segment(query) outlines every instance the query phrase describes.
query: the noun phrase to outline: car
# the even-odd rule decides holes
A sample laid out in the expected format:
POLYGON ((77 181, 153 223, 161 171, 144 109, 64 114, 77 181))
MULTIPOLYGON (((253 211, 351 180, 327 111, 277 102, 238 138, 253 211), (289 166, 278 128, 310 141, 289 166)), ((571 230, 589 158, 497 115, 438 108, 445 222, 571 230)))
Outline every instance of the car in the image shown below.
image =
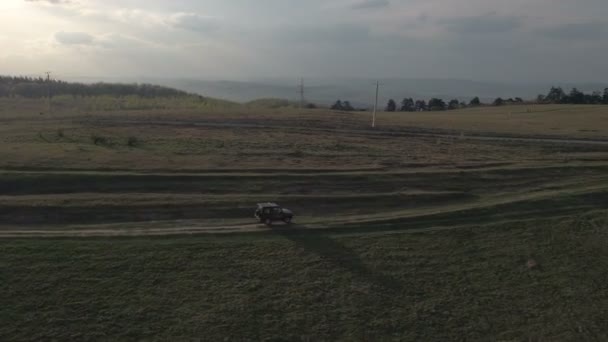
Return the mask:
POLYGON ((258 203, 257 208, 254 215, 256 219, 260 222, 270 226, 274 222, 278 221, 282 221, 288 224, 292 222, 294 215, 292 211, 288 209, 282 207, 275 203, 258 203))

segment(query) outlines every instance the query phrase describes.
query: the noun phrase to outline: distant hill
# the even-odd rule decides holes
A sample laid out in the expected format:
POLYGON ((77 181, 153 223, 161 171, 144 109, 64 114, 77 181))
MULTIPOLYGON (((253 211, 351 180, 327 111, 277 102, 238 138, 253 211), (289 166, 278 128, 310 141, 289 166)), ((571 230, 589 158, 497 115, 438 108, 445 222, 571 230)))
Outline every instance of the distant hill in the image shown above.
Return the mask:
POLYGON ((285 99, 271 98, 262 98, 247 102, 244 104, 250 107, 257 108, 280 108, 291 107, 296 108, 300 104, 285 99))
POLYGON ((86 83, 67 82, 60 80, 46 80, 42 78, 38 78, 14 76, 0 76, 0 97, 18 96, 28 98, 40 98, 50 96, 59 96, 63 95, 76 96, 114 96, 118 97, 131 96, 137 96, 147 98, 172 97, 186 97, 192 95, 183 90, 179 90, 165 86, 146 84, 104 83, 106 82, 86 83))
MULTIPOLYGON (((607 88, 608 84, 560 83, 517 84, 443 79, 385 79, 380 81, 381 85, 380 94, 380 102, 384 104, 391 98, 399 101, 407 96, 417 99, 443 98, 447 100, 456 98, 461 101, 468 101, 475 97, 479 97, 484 102, 492 102, 496 97, 511 98, 520 97, 526 99, 534 99, 539 94, 546 94, 551 86, 561 86, 565 89, 576 87, 581 91, 590 92, 607 88)), ((154 79, 155 83, 163 84, 198 94, 240 102, 247 102, 262 98, 281 98, 299 102, 298 80, 262 80, 250 82, 232 81, 218 81, 171 79, 154 79)), ((369 107, 373 102, 375 87, 375 81, 370 79, 355 79, 333 80, 310 79, 305 81, 305 96, 308 101, 324 105, 328 105, 339 99, 349 101, 357 107, 369 107)))
MULTIPOLYGON (((391 97, 398 102, 405 97, 411 97, 417 99, 428 99, 435 97, 447 100, 455 98, 461 101, 468 101, 477 96, 484 102, 492 102, 496 97, 509 98, 520 97, 524 99, 535 99, 538 94, 545 94, 553 86, 560 86, 566 89, 576 87, 583 92, 591 92, 595 90, 603 90, 608 84, 590 84, 570 82, 540 83, 508 83, 475 81, 452 79, 381 79, 380 102, 384 105, 391 97)), ((252 81, 221 81, 190 79, 132 78, 134 79, 120 79, 120 81, 154 83, 210 97, 245 103, 259 99, 283 99, 299 103, 299 79, 264 79, 252 81)), ((350 101, 355 107, 368 107, 372 105, 375 91, 375 80, 369 79, 317 79, 305 79, 305 96, 307 101, 322 105, 329 105, 339 99, 350 101)), ((84 82, 99 81, 99 79, 78 78, 73 80, 84 82)))

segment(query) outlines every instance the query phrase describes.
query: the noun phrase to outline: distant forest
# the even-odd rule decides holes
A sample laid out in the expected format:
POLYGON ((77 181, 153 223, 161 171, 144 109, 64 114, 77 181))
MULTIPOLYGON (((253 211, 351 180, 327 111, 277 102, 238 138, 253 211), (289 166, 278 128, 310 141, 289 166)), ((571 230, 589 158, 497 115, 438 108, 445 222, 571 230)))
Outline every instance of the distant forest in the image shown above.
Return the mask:
POLYGON ((590 94, 583 93, 576 88, 572 89, 569 93, 565 93, 561 87, 552 87, 547 95, 539 95, 536 101, 537 103, 562 104, 608 104, 608 88, 604 89, 603 93, 599 91, 595 91, 590 94))
POLYGON ((102 96, 113 96, 117 97, 132 96, 138 96, 146 98, 165 97, 182 97, 191 95, 189 93, 172 88, 148 84, 132 84, 98 83, 91 84, 73 83, 56 80, 48 80, 41 78, 0 76, 0 97, 44 98, 50 96, 56 96, 67 95, 77 97, 102 96))
MULTIPOLYGON (((452 110, 471 107, 488 106, 518 105, 525 104, 579 104, 602 105, 608 105, 608 88, 604 89, 603 93, 599 91, 595 91, 589 94, 579 91, 576 87, 567 93, 560 87, 552 87, 547 95, 538 95, 536 99, 532 101, 525 101, 520 97, 506 99, 500 98, 496 98, 492 103, 486 104, 482 103, 478 97, 473 98, 469 103, 459 101, 458 99, 453 99, 447 102, 439 98, 433 98, 428 101, 422 100, 415 100, 412 98, 404 98, 399 105, 394 99, 389 99, 384 111, 393 112, 399 111, 404 112, 431 111, 437 111, 452 110)), ((332 110, 349 111, 353 111, 357 110, 347 101, 338 100, 330 107, 332 110)))
MULTIPOLYGON (((0 76, 0 97, 45 98, 49 96, 65 96, 82 97, 105 96, 119 97, 134 96, 145 98, 176 98, 194 95, 174 88, 148 84, 92 83, 94 84, 74 83, 57 80, 49 80, 42 78, 0 76)), ((405 98, 399 103, 390 98, 384 110, 391 112, 439 111, 481 106, 494 106, 528 104, 579 104, 608 105, 608 87, 602 92, 585 93, 575 88, 567 93, 560 87, 552 87, 546 95, 538 95, 536 99, 527 102, 521 98, 497 98, 491 103, 483 104, 477 96, 467 103, 454 99, 448 101, 438 98, 428 100, 415 100, 411 98, 405 98)), ((329 108, 334 110, 349 111, 359 110, 352 106, 350 102, 338 100, 329 108)), ((307 108, 316 108, 315 104, 308 104, 307 108)))

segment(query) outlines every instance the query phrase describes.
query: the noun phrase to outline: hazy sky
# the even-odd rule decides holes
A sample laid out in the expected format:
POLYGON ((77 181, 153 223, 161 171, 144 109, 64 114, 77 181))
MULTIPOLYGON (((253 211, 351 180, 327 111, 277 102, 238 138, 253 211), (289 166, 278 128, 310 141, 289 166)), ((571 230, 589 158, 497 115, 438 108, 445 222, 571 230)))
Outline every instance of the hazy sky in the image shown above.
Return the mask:
POLYGON ((608 0, 264 0, 0 0, 0 74, 39 74, 49 69, 59 76, 186 77, 212 79, 249 79, 263 77, 341 77, 450 78, 509 81, 607 81, 608 75, 608 0))

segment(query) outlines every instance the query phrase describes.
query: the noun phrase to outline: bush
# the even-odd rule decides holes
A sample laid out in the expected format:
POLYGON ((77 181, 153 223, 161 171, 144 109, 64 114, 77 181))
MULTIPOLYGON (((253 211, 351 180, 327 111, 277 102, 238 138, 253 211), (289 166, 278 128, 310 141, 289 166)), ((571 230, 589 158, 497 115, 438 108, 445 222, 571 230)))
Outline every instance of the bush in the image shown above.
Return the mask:
POLYGON ((135 147, 139 145, 140 143, 139 139, 137 137, 131 136, 127 138, 127 145, 130 147, 135 147))
POLYGON ((93 143, 96 145, 108 145, 108 140, 106 137, 95 135, 93 135, 92 138, 93 143))
POLYGON ((305 154, 302 150, 298 149, 297 149, 290 153, 289 152, 289 156, 297 158, 301 158, 304 157, 305 154))

